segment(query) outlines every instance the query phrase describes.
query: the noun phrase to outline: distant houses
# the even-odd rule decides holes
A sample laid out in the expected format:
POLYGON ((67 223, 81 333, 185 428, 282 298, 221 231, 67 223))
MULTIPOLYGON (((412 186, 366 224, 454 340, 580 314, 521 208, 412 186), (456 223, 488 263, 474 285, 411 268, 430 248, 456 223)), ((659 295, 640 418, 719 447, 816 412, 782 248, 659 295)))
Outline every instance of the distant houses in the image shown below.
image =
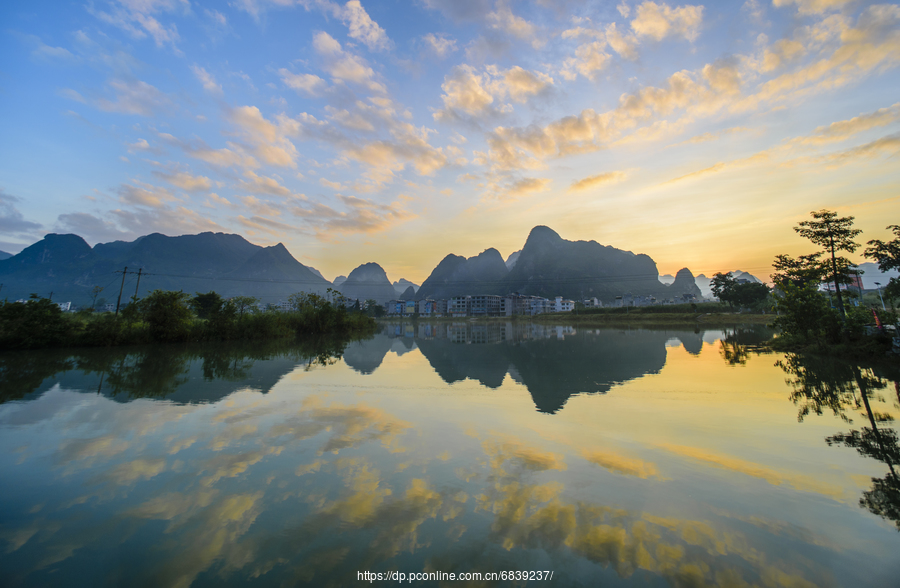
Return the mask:
MULTIPOLYGON (((515 293, 506 296, 494 295, 477 295, 457 296, 444 300, 434 300, 428 299, 416 301, 392 300, 385 304, 385 314, 389 316, 405 316, 440 317, 445 316, 457 318, 466 317, 496 317, 520 315, 528 316, 550 312, 569 312, 575 309, 575 302, 559 296, 552 300, 537 296, 528 296, 515 293)), ((590 306, 601 305, 596 299, 590 306)))

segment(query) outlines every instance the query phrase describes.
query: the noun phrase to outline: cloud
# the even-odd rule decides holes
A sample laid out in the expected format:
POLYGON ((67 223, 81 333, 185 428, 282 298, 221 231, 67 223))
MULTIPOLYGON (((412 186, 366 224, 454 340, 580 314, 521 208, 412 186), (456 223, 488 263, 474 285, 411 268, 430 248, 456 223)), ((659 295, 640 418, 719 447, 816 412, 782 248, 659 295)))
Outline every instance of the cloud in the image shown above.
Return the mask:
POLYGON ((318 237, 326 238, 333 234, 342 234, 371 233, 383 231, 401 222, 414 218, 415 215, 404 209, 396 202, 389 205, 380 204, 372 201, 351 196, 336 195, 345 210, 340 211, 321 203, 314 203, 307 207, 297 207, 293 209, 294 215, 305 220, 316 232, 318 237))
POLYGON ((171 101, 167 95, 148 83, 138 80, 111 80, 108 85, 115 93, 115 100, 99 99, 94 101, 94 105, 103 111, 146 116, 151 116, 164 107, 169 105, 171 101))
POLYGON ((110 3, 110 11, 97 10, 91 2, 87 7, 88 12, 100 20, 125 31, 136 38, 152 37, 158 47, 168 44, 177 51, 175 44, 180 39, 176 25, 166 26, 159 22, 153 15, 161 13, 169 13, 180 9, 185 12, 189 12, 190 6, 188 0, 117 0, 110 3))
POLYGON ((0 187, 0 231, 7 233, 26 233, 38 230, 42 228, 41 224, 25 220, 24 216, 18 210, 15 205, 20 199, 7 193, 0 187))
POLYGON ((147 140, 142 138, 138 138, 135 142, 131 143, 126 143, 126 148, 129 153, 141 152, 156 153, 161 151, 157 148, 151 146, 147 140))
POLYGON ((593 80, 596 78, 596 74, 604 69, 609 61, 611 56, 604 51, 606 44, 604 41, 596 41, 580 45, 575 52, 575 57, 568 58, 563 62, 562 73, 563 77, 570 81, 575 80, 578 73, 587 78, 593 80))
POLYGON ((321 92, 326 88, 327 84, 323 79, 316 75, 312 74, 294 74, 282 67, 278 72, 282 79, 287 86, 301 93, 314 97, 321 95, 321 92))
POLYGON ((314 35, 313 42, 314 49, 323 58, 323 69, 332 77, 333 81, 348 82, 362 86, 374 92, 385 94, 387 89, 376 80, 377 76, 374 71, 363 58, 343 50, 339 42, 323 30, 314 35))
POLYGON ((658 41, 672 35, 679 35, 692 42, 697 38, 702 21, 703 11, 703 6, 685 5, 674 9, 665 3, 659 4, 648 1, 641 4, 637 7, 635 17, 631 22, 631 27, 638 36, 646 36, 658 41))
POLYGON ((239 167, 256 168, 260 164, 251 156, 246 154, 242 146, 232 142, 227 142, 228 148, 213 149, 200 139, 196 139, 191 142, 183 141, 167 133, 158 133, 159 138, 165 142, 183 150, 187 155, 219 167, 239 167))
POLYGON ((495 99, 499 101, 506 98, 519 103, 525 102, 533 96, 547 92, 554 84, 554 79, 545 73, 531 71, 515 66, 507 70, 502 70, 494 66, 487 66, 482 73, 478 73, 472 66, 465 64, 454 67, 445 78, 441 89, 445 92, 441 97, 445 107, 432 115, 436 121, 448 121, 484 118, 512 110, 510 105, 495 104, 495 99))
POLYGON ((191 71, 193 72, 195 76, 201 83, 206 91, 215 94, 222 94, 222 89, 221 85, 217 83, 213 76, 204 69, 196 64, 190 66, 191 71))
POLYGON ((619 182, 625 179, 626 174, 619 171, 613 171, 587 177, 572 183, 568 190, 570 192, 579 192, 595 188, 604 184, 619 182))
POLYGON ((829 125, 817 127, 809 136, 798 138, 793 140, 801 144, 821 145, 844 140, 858 133, 878 127, 887 125, 900 120, 900 101, 891 106, 870 113, 862 114, 856 117, 846 120, 834 122, 829 125))
POLYGON ((457 49, 456 45, 457 41, 443 34, 434 35, 434 33, 430 33, 422 37, 422 38, 426 46, 438 57, 442 59, 451 53, 456 51, 457 49))
POLYGON ((538 36, 536 27, 531 23, 520 17, 513 14, 506 1, 502 0, 498 0, 495 10, 487 15, 487 20, 490 24, 491 28, 504 32, 511 36, 523 41, 529 42, 533 48, 538 49, 542 47, 545 43, 543 39, 538 36))
POLYGON ((121 184, 116 190, 122 203, 153 208, 157 208, 161 207, 166 203, 176 200, 174 194, 168 189, 133 180, 133 184, 121 184))
POLYGON ((796 5, 800 14, 815 14, 839 9, 854 0, 773 0, 773 5, 777 8, 781 8, 790 5, 796 5))
POLYGON ((191 192, 206 191, 211 189, 212 185, 210 179, 204 176, 194 176, 187 172, 179 171, 168 172, 164 171, 154 170, 152 174, 186 191, 191 192))
POLYGON ((59 232, 71 232, 81 236, 90 243, 105 242, 128 239, 131 235, 127 232, 119 229, 114 222, 101 218, 89 213, 77 212, 59 214, 55 230, 59 232))
POLYGON ((346 3, 341 13, 342 20, 349 27, 349 36, 363 43, 372 51, 380 51, 390 49, 392 44, 383 28, 373 21, 358 0, 351 0, 346 3))
POLYGON ((895 133, 853 148, 805 160, 810 163, 823 163, 829 168, 835 168, 860 159, 873 159, 884 156, 895 157, 900 153, 900 133, 895 133))
POLYGON ((526 178, 514 181, 495 195, 500 199, 508 201, 515 200, 528 195, 544 191, 553 181, 548 178, 526 178))
POLYGON ((630 34, 624 35, 618 31, 616 23, 610 23, 605 30, 605 38, 610 47, 622 57, 631 60, 636 60, 638 57, 637 47, 638 41, 634 34, 630 34))
POLYGON ((290 196, 291 192, 284 186, 279 183, 276 179, 264 176, 260 176, 250 170, 246 170, 243 175, 250 181, 239 180, 240 189, 254 193, 264 193, 279 196, 290 196))
POLYGON ((477 74, 471 66, 465 64, 454 67, 446 77, 441 87, 444 93, 441 97, 445 108, 434 115, 436 120, 444 120, 453 116, 453 114, 461 112, 471 116, 479 116, 488 110, 495 99, 485 87, 485 81, 482 76, 477 74))
POLYGON ((293 233, 297 231, 297 227, 286 223, 277 221, 253 214, 249 219, 240 214, 235 220, 240 224, 246 228, 259 231, 277 236, 281 236, 289 233, 293 233))
POLYGON ((264 118, 257 106, 242 106, 231 109, 228 113, 228 119, 241 130, 244 137, 253 147, 254 156, 266 163, 278 166, 296 167, 295 161, 298 155, 295 147, 287 137, 288 134, 295 134, 299 132, 299 123, 282 114, 276 117, 277 125, 264 118))
POLYGON ((737 167, 748 165, 769 159, 770 155, 768 151, 763 151, 748 157, 734 160, 727 162, 719 162, 706 168, 675 178, 663 183, 670 184, 711 174, 737 167))

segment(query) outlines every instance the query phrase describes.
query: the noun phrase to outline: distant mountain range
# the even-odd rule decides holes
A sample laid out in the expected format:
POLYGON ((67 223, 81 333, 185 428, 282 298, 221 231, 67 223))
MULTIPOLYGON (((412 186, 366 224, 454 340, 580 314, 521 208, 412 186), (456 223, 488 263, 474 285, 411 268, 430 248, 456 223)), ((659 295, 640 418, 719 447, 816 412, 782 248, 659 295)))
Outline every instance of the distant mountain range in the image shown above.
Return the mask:
POLYGON ((453 254, 446 256, 423 283, 417 294, 417 298, 444 298, 465 294, 503 294, 514 292, 551 298, 557 296, 578 300, 595 297, 607 303, 627 294, 638 296, 654 296, 660 299, 673 299, 689 293, 699 298, 700 293, 689 270, 682 269, 671 285, 661 284, 655 262, 648 256, 621 250, 592 241, 566 241, 550 228, 539 225, 531 231, 522 250, 512 254, 505 262, 496 249, 488 249, 477 256, 467 259, 453 254))
POLYGON ((0 251, 0 260, 7 259, 13 256, 13 254, 8 253, 4 251, 0 251))
MULTIPOLYGON (((701 293, 704 298, 714 298, 710 286, 711 278, 701 274, 694 278, 696 284, 701 293)), ((729 272, 737 279, 745 279, 757 283, 762 283, 761 280, 747 272, 739 270, 729 272)), ((673 283, 676 279, 670 274, 666 274, 659 277, 659 281, 668 285, 673 283)))
POLYGON ((4 285, 2 295, 7 299, 27 298, 31 293, 61 301, 72 301, 78 305, 89 305, 92 299, 91 291, 96 285, 104 288, 98 297, 110 302, 116 301, 122 282, 122 270, 128 267, 122 300, 128 299, 136 293, 140 297, 155 289, 180 290, 190 293, 214 290, 225 296, 244 295, 257 296, 265 302, 274 302, 300 290, 323 294, 332 284, 294 259, 281 243, 268 248, 255 245, 235 234, 209 233, 171 237, 156 233, 139 238, 132 242, 117 241, 91 247, 78 235, 51 234, 17 254, 0 262, 0 281, 4 285), (138 291, 137 270, 142 272, 138 291))
POLYGON ((84 306, 92 302, 92 288, 102 288, 97 301, 115 302, 122 283, 122 270, 128 267, 122 300, 143 296, 154 289, 181 290, 189 293, 215 291, 225 296, 244 295, 256 296, 264 302, 278 302, 299 291, 324 294, 329 287, 341 291, 347 298, 383 302, 393 299, 442 299, 457 295, 506 294, 511 292, 548 297, 560 296, 576 300, 595 297, 609 304, 618 296, 653 296, 660 300, 681 298, 682 294, 702 295, 694 277, 685 267, 667 284, 661 283, 655 262, 647 255, 624 251, 592 241, 567 241, 549 227, 539 226, 532 229, 522 249, 505 259, 492 247, 471 258, 449 254, 439 263, 420 287, 404 278, 392 284, 381 266, 371 261, 358 267, 347 276, 338 276, 331 284, 319 271, 299 263, 282 244, 264 248, 234 234, 210 233, 172 237, 156 233, 129 242, 119 241, 90 246, 78 235, 49 234, 18 254, 0 261, 0 279, 4 299, 27 298, 31 293, 84 306), (139 287, 136 272, 141 271, 139 287))

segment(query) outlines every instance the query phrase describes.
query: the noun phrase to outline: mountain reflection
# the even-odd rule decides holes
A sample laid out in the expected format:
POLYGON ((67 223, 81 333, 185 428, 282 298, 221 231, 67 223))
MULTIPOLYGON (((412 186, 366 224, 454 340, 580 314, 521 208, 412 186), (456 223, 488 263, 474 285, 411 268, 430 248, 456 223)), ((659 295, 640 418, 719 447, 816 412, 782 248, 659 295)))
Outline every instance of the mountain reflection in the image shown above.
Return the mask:
MULTIPOLYGON (((527 388, 538 411, 552 415, 562 409, 570 397, 577 394, 604 394, 614 386, 659 371, 665 366, 667 349, 674 341, 694 356, 700 353, 708 333, 688 331, 580 329, 569 327, 507 322, 475 323, 468 322, 450 323, 401 322, 384 324, 380 333, 369 339, 356 341, 324 339, 288 342, 283 341, 101 349, 51 350, 0 354, 0 403, 45 392, 57 384, 65 389, 96 392, 123 402, 137 398, 158 398, 180 403, 214 402, 244 387, 266 392, 301 363, 308 367, 326 365, 340 358, 355 371, 365 375, 375 373, 389 352, 400 356, 418 349, 446 384, 471 379, 490 389, 500 388, 507 376, 527 388)), ((748 353, 771 333, 745 328, 727 333, 721 352, 730 363, 744 363, 748 353)), ((712 331, 710 335, 719 339, 722 331, 712 331)))
POLYGON ((343 357, 347 364, 360 373, 371 373, 380 365, 388 351, 418 348, 438 375, 449 384, 470 378, 491 389, 499 388, 507 375, 528 389, 538 411, 553 414, 561 410, 571 396, 583 393, 604 394, 615 385, 660 371, 665 364, 667 344, 675 337, 691 354, 699 354, 703 345, 703 332, 684 331, 579 329, 530 323, 497 322, 487 323, 426 323, 399 322, 388 323, 374 339, 349 345, 343 357))

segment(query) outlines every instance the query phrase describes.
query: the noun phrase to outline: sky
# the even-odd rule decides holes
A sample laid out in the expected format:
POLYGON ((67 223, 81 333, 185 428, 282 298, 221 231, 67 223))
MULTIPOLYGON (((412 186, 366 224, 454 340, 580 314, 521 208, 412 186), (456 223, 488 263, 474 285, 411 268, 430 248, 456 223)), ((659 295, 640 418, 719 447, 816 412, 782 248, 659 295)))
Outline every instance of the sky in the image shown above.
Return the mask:
POLYGON ((149 234, 237 233, 260 245, 284 244, 296 258, 332 279, 366 262, 378 262, 392 281, 403 277, 420 284, 448 252, 469 257, 493 246, 505 257, 522 247, 532 227, 546 224, 568 240, 590 240, 653 257, 662 275, 688 266, 694 274, 741 269, 767 279, 775 254, 800 255, 816 250, 792 229, 822 207, 855 217, 861 241, 893 238, 886 226, 900 222, 900 5, 847 0, 756 0, 686 4, 646 1, 526 0, 235 0, 228 2, 165 0, 5 1, 0 7, 0 250, 15 253, 51 232, 80 234, 90 245, 149 234))

